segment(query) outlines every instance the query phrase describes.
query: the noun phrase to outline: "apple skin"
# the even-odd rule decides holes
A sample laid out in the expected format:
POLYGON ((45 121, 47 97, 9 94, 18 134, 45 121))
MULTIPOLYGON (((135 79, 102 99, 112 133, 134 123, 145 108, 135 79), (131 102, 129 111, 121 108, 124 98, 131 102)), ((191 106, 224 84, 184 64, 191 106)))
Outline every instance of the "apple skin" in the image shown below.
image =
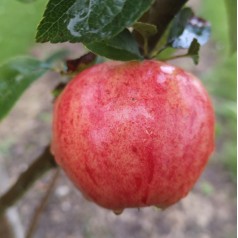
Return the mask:
POLYGON ((197 78, 181 69, 162 62, 146 60, 142 62, 108 62, 96 65, 77 75, 68 85, 56 101, 54 109, 52 151, 58 164, 62 167, 68 176, 86 197, 103 207, 117 211, 127 208, 155 205, 161 208, 165 208, 175 203, 186 195, 194 185, 204 168, 214 148, 214 114, 211 102, 207 93, 197 78))

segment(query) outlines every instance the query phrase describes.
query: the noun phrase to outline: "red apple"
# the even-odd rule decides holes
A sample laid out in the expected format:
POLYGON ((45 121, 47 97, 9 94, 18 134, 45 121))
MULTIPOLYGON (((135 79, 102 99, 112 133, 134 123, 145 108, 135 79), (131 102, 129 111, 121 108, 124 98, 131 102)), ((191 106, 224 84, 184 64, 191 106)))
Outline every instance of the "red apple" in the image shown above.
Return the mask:
POLYGON ((59 97, 54 107, 52 151, 56 160, 76 186, 89 198, 103 207, 117 211, 130 207, 141 207, 153 205, 163 208, 170 206, 185 196, 194 185, 204 168, 214 148, 214 112, 207 93, 197 78, 181 69, 162 62, 148 60, 141 62, 108 62, 96 65, 82 72, 71 81, 59 97))

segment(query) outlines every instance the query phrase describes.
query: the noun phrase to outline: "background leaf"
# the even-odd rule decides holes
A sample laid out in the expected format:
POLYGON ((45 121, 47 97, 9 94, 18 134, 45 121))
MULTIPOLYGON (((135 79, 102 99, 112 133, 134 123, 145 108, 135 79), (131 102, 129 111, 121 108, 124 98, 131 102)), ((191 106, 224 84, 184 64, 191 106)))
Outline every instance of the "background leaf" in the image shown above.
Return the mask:
POLYGON ((136 40, 133 37, 129 30, 125 29, 125 30, 113 38, 107 41, 91 43, 92 44, 85 44, 88 49, 93 52, 100 55, 110 59, 120 60, 124 61, 131 60, 136 60, 143 59, 142 55, 140 54, 136 40))
POLYGON ((49 41, 53 43, 69 41, 72 42, 79 42, 90 43, 109 39, 117 34, 127 27, 133 24, 150 6, 153 2, 153 0, 143 0, 139 1, 135 0, 105 0, 103 3, 99 0, 90 1, 86 0, 69 0, 65 1, 51 0, 49 2, 42 21, 39 26, 36 38, 38 42, 45 42, 49 41))
POLYGON ((167 28, 171 22, 174 17, 180 10, 188 0, 156 0, 153 5, 148 12, 150 14, 144 14, 142 18, 140 21, 146 22, 151 24, 156 25, 158 31, 157 32, 154 36, 150 37, 148 44, 149 48, 149 51, 152 51, 158 44, 161 38, 164 34, 165 33, 167 28))
POLYGON ((198 39, 194 39, 191 44, 188 51, 188 56, 190 56, 193 60, 195 64, 198 64, 199 58, 199 53, 200 45, 197 40, 198 39))
POLYGON ((228 21, 230 41, 230 49, 231 53, 237 51, 237 1, 235 0, 225 0, 225 2, 227 10, 228 21))
POLYGON ((0 47, 1 51, 0 56, 0 64, 4 62, 8 59, 20 54, 20 55, 25 54, 27 50, 31 48, 34 43, 34 37, 36 30, 37 26, 39 22, 47 0, 39 0, 34 2, 30 4, 24 4, 16 0, 0 0, 0 47))
POLYGON ((9 111, 13 106, 17 100, 29 85, 35 80, 44 74, 47 70, 42 62, 33 58, 27 57, 19 57, 21 58, 14 59, 4 64, 0 68, 0 119, 2 119, 9 111))
POLYGON ((232 55, 230 51, 233 47, 229 32, 233 31, 234 35, 236 31, 236 20, 237 11, 236 9, 237 1, 231 0, 208 0, 210 1, 203 0, 198 13, 211 22, 212 28, 212 40, 209 47, 214 47, 215 60, 212 64, 212 67, 209 67, 207 72, 203 72, 202 77, 204 83, 209 92, 216 98, 213 101, 215 105, 216 113, 216 123, 218 132, 216 135, 216 152, 214 156, 214 161, 217 159, 226 167, 233 180, 237 181, 237 113, 236 109, 237 101, 237 55, 234 51, 232 55), (227 1, 229 3, 233 13, 230 12, 227 7, 227 1), (230 22, 232 17, 233 14, 233 22, 230 22))
POLYGON ((182 35, 190 18, 194 15, 192 10, 189 8, 183 8, 175 17, 172 23, 171 29, 170 29, 167 41, 168 41, 168 43, 172 45, 173 41, 177 39, 178 37, 182 35))
POLYGON ((44 61, 41 61, 31 57, 24 56, 13 59, 7 62, 0 66, 0 121, 7 114, 14 105, 18 99, 27 88, 36 80, 49 70, 55 63, 58 60, 65 57, 65 52, 59 51, 61 52, 57 52, 44 61))
MULTIPOLYGON (((227 55, 228 50, 230 46, 229 35, 229 26, 227 12, 225 2, 224 0, 212 0, 208 1, 204 0, 201 3, 201 8, 199 12, 199 15, 201 15, 205 18, 210 22, 211 22, 212 28, 212 34, 211 36, 214 43, 215 41, 217 51, 222 51, 222 55, 227 55), (217 5, 215 9, 214 10, 214 5, 217 5)), ((218 60, 222 59, 221 58, 220 56, 218 60)))
POLYGON ((168 45, 173 47, 174 48, 189 48, 193 40, 194 39, 198 39, 197 40, 200 45, 204 45, 208 40, 210 36, 211 30, 210 24, 208 22, 201 18, 199 18, 195 16, 190 8, 184 8, 178 13, 172 23, 171 29, 168 37, 168 41, 167 43, 168 45))

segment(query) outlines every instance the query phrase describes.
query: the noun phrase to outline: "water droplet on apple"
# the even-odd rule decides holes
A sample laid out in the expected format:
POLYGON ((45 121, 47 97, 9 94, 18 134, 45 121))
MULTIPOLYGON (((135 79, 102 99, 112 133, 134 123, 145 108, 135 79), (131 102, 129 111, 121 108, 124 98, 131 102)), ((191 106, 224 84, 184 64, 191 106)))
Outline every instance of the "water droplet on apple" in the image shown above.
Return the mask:
POLYGON ((155 206, 156 210, 160 210, 161 211, 162 210, 161 207, 155 205, 154 208, 155 206))
POLYGON ((123 209, 119 209, 117 210, 113 210, 114 214, 117 215, 121 215, 123 213, 123 209))

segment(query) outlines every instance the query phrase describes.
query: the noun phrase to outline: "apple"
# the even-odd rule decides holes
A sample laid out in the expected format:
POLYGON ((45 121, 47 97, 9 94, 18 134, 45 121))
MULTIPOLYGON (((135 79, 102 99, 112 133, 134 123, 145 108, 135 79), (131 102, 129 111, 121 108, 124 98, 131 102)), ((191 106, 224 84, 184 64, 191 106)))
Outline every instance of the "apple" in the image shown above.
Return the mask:
POLYGON ((208 95, 201 83, 196 77, 177 67, 165 63, 152 60, 146 60, 141 62, 108 62, 96 65, 82 72, 72 79, 57 100, 54 108, 52 150, 56 160, 73 182, 84 195, 101 206, 119 212, 126 208, 141 207, 154 205, 164 209, 187 195, 199 177, 207 163, 210 156, 214 149, 214 111, 208 95))

